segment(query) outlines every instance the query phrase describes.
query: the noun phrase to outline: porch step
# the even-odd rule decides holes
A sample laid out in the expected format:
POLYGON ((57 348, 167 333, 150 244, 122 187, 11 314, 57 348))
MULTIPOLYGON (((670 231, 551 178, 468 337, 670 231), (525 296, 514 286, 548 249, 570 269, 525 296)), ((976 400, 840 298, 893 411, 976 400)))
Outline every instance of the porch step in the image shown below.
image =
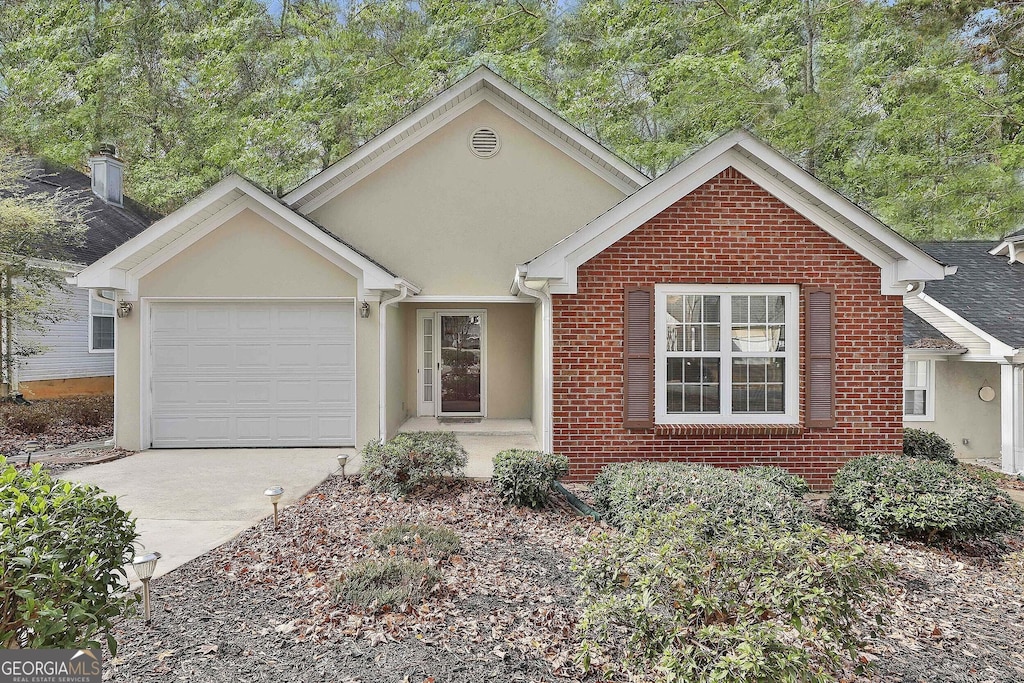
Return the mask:
POLYGON ((399 432, 427 431, 451 431, 460 436, 492 436, 496 437, 507 436, 533 436, 535 432, 531 421, 523 419, 512 419, 448 420, 429 417, 420 417, 409 419, 399 427, 399 432))

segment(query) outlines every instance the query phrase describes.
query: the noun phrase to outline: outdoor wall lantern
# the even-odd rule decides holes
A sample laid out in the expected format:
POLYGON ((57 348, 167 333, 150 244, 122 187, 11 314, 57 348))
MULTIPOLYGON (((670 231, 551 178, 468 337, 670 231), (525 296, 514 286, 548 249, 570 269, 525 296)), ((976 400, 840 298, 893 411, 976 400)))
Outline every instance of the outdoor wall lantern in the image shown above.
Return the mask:
POLYGON ((144 616, 147 624, 151 623, 151 609, 150 586, 150 580, 154 574, 157 563, 161 556, 160 552, 153 552, 143 555, 138 555, 133 558, 132 563, 134 569, 143 586, 143 594, 144 616))
POLYGON ((337 461, 340 468, 342 478, 345 478, 345 467, 347 463, 348 459, 348 455, 343 453, 337 456, 337 461))
POLYGON ((278 517, 278 504, 285 490, 280 486, 275 486, 265 490, 264 495, 268 497, 273 506, 274 512, 274 527, 276 531, 279 528, 278 517))
POLYGON ((367 319, 370 315, 370 307, 368 302, 364 301, 360 303, 359 312, 360 318, 367 319))
POLYGON ((121 300, 118 304, 116 313, 118 318, 127 318, 131 313, 133 309, 133 304, 130 302, 121 300))

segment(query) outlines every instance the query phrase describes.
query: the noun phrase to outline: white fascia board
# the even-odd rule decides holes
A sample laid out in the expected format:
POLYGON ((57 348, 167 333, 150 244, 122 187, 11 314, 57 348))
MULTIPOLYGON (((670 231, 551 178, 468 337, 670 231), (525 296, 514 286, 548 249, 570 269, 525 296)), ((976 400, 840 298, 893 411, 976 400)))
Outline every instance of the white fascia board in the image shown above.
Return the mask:
POLYGON ((972 323, 926 294, 922 292, 916 296, 935 310, 989 343, 992 357, 1003 357, 1015 355, 1016 350, 976 325, 972 323))
POLYGON ((968 349, 950 349, 924 348, 904 347, 904 356, 912 356, 917 359, 946 360, 947 357, 953 357, 962 355, 967 353, 968 349))
POLYGON ((442 126, 482 101, 486 100, 517 121, 626 194, 630 193, 650 182, 649 178, 613 153, 499 76, 485 67, 481 67, 334 164, 311 178, 284 196, 283 201, 293 206, 354 167, 363 164, 342 181, 296 208, 307 215, 387 163, 442 126), (548 126, 592 154, 631 181, 632 186, 581 152, 510 105, 503 97, 536 116, 548 126), (415 128, 423 121, 482 84, 481 89, 422 126, 415 128), (388 147, 394 140, 411 131, 399 144, 388 147), (488 94, 488 89, 499 95, 488 94))
POLYGON ((920 280, 941 280, 950 270, 904 239, 891 231, 840 195, 829 190, 817 180, 774 151, 771 159, 758 158, 762 163, 770 164, 777 159, 785 164, 779 171, 790 181, 793 175, 802 182, 794 184, 801 188, 821 189, 819 200, 874 238, 883 232, 887 238, 877 240, 902 257, 895 258, 865 236, 845 225, 747 156, 770 148, 755 140, 744 131, 738 131, 713 142, 673 169, 550 249, 528 264, 528 277, 557 280, 550 289, 554 293, 576 293, 576 268, 637 228, 729 167, 733 167, 837 239, 882 269, 880 283, 883 294, 905 294, 907 283, 920 280), (748 142, 756 142, 758 146, 753 152, 746 146, 748 142))

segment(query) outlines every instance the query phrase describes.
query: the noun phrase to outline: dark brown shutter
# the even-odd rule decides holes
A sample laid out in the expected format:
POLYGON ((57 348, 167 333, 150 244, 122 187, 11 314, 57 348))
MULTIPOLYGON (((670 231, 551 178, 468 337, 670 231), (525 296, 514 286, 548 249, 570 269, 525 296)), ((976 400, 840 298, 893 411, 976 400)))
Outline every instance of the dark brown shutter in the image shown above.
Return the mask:
POLYGON ((624 427, 631 429, 653 428, 654 370, 653 366, 654 318, 653 291, 649 288, 630 288, 625 291, 624 340, 624 427))
POLYGON ((805 349, 805 360, 806 374, 805 381, 806 403, 805 425, 810 428, 826 428, 835 426, 835 352, 834 287, 810 286, 804 288, 806 312, 805 349))

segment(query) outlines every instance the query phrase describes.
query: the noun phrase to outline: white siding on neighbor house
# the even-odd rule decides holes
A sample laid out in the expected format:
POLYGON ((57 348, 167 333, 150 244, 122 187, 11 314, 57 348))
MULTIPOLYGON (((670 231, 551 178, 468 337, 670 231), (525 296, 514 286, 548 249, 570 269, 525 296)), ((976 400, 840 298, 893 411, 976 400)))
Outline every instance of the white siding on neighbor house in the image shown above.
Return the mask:
POLYGON ((69 292, 60 292, 55 295, 70 305, 72 316, 51 325, 45 334, 27 330, 20 332, 20 338, 41 344, 49 349, 43 353, 25 358, 19 367, 18 378, 21 382, 58 379, 111 376, 115 373, 113 353, 89 353, 89 291, 82 289, 74 289, 69 292))
POLYGON ((989 342, 940 312, 924 301, 916 297, 908 297, 904 299, 905 307, 920 317, 953 341, 967 349, 971 354, 986 355, 991 354, 991 346, 989 342))

